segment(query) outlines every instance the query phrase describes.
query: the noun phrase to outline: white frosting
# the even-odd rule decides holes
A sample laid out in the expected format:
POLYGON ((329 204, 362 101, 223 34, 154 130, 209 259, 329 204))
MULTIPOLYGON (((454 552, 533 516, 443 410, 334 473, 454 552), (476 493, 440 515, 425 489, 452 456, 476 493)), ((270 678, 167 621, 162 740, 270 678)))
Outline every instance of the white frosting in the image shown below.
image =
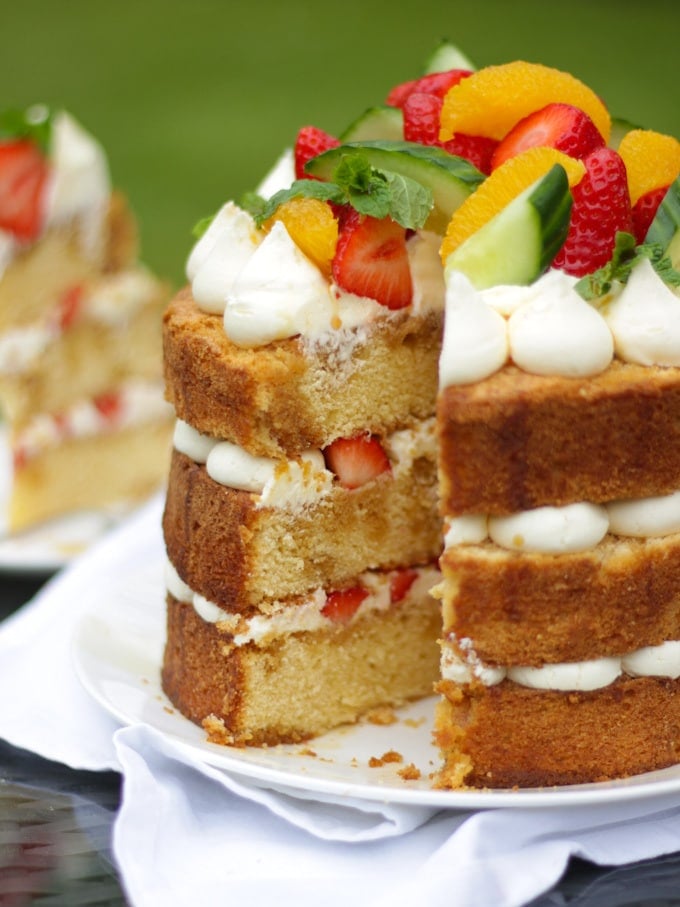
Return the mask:
POLYGON ((383 445, 392 466, 393 474, 396 476, 411 469, 415 460, 422 458, 436 462, 437 451, 435 418, 421 420, 415 427, 396 431, 384 439, 383 445))
POLYGON ((227 295, 237 277, 260 243, 262 234, 258 232, 251 216, 232 202, 228 202, 217 213, 205 232, 192 249, 186 265, 187 278, 192 282, 192 294, 199 308, 209 313, 222 314, 226 305, 227 295))
POLYGON ((468 279, 460 272, 452 271, 447 281, 445 307, 444 335, 439 367, 439 382, 442 387, 479 381, 492 374, 503 366, 508 357, 508 345, 505 319, 496 311, 485 303, 468 279))
POLYGON ((607 368, 613 357, 614 345, 611 333, 603 317, 573 289, 574 281, 562 272, 554 269, 548 271, 533 284, 525 289, 525 299, 510 316, 508 323, 508 333, 511 358, 519 368, 534 374, 582 377, 598 374, 607 368))
POLYGON ((622 668, 628 674, 634 676, 659 676, 677 679, 680 675, 680 641, 668 641, 656 646, 644 647, 622 658, 622 668))
POLYGON ((252 347, 301 334, 317 334, 327 330, 333 322, 336 310, 327 281, 316 266, 303 254, 291 238, 282 222, 277 221, 244 266, 227 294, 227 303, 224 312, 224 325, 227 336, 236 344, 243 347, 252 347))
POLYGON ((430 232, 422 231, 415 234, 408 239, 406 244, 413 287, 412 308, 416 314, 430 310, 443 310, 446 290, 443 271, 439 255, 439 247, 441 243, 441 237, 430 232))
POLYGON ((547 664, 539 668, 514 666, 507 669, 507 678, 521 685, 532 688, 564 691, 588 691, 604 687, 615 681, 622 671, 620 658, 604 657, 581 662, 552 664, 547 664))
POLYGON ((662 281, 648 260, 644 259, 637 264, 620 293, 610 302, 606 314, 607 322, 614 337, 617 355, 625 361, 645 365, 680 366, 680 297, 662 281))
POLYGON ((193 600, 193 593, 191 589, 180 577, 176 569, 167 557, 164 566, 164 579, 166 590, 177 600, 184 603, 191 603, 193 600))
POLYGON ((195 462, 201 464, 205 464, 212 449, 217 445, 218 441, 210 436, 201 433, 182 420, 178 419, 175 425, 173 437, 173 445, 175 449, 184 454, 195 462))
POLYGON ((458 654, 450 645, 443 645, 441 653, 441 663, 440 667, 442 678, 461 684, 465 684, 477 680, 487 686, 493 686, 505 679, 506 673, 505 668, 486 665, 481 662, 473 648, 471 640, 463 637, 459 642, 460 649, 462 654, 458 654))
POLYGON ((455 545, 480 544, 488 537, 488 519, 486 515, 474 514, 455 517, 448 517, 445 524, 444 547, 448 548, 455 545))
POLYGON ((598 544, 608 532, 607 510, 601 506, 582 502, 559 507, 546 506, 507 516, 490 516, 488 522, 489 537, 497 544, 506 549, 554 554, 561 554, 588 550, 598 544))
POLYGON ((664 536, 680 532, 680 491, 668 495, 645 499, 609 502, 606 506, 609 518, 609 531, 615 535, 646 538, 664 536))
POLYGON ((295 166, 293 150, 289 148, 284 150, 271 169, 265 176, 255 190, 258 195, 265 199, 269 199, 278 191, 289 188, 295 179, 295 166))

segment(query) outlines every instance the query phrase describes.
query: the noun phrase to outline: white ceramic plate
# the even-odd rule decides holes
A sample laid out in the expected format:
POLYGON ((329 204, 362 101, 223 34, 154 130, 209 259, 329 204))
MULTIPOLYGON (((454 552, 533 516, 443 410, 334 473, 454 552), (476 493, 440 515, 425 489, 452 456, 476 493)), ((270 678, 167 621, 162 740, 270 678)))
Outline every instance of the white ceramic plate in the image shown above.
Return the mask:
POLYGON ((150 725, 212 765, 238 775, 252 778, 267 786, 349 796, 371 800, 456 809, 508 807, 562 807, 667 795, 680 789, 680 766, 621 781, 535 790, 433 791, 429 777, 437 765, 437 753, 430 740, 434 698, 398 710, 396 723, 385 726, 365 722, 329 733, 304 745, 283 745, 264 749, 224 747, 206 742, 204 731, 183 717, 172 705, 159 686, 159 670, 164 638, 164 595, 158 581, 163 566, 155 563, 127 576, 117 584, 104 577, 77 629, 72 646, 76 669, 85 689, 111 714, 124 725, 143 723, 150 725), (391 751, 401 754, 403 761, 370 767, 369 762, 391 751), (404 780, 398 772, 411 763, 421 772, 418 780, 404 780))
POLYGON ((0 572, 33 575, 49 575, 67 564, 115 525, 129 512, 129 508, 115 508, 108 511, 83 511, 44 523, 20 533, 9 535, 7 529, 6 515, 10 489, 12 467, 6 427, 0 424, 0 572))

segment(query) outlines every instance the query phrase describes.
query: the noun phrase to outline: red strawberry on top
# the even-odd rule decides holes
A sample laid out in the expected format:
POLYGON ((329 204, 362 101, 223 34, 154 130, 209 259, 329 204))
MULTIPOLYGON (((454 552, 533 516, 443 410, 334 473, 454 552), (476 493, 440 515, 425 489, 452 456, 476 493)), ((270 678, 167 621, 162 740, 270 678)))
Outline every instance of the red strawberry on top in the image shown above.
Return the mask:
POLYGON ((614 248, 616 233, 620 231, 631 233, 633 228, 630 199, 625 165, 617 152, 607 147, 601 147, 584 158, 586 173, 572 190, 573 200, 570 228, 564 245, 554 260, 553 266, 580 277, 592 272, 609 262, 614 248))
POLYGON ((418 575, 414 569, 408 568, 403 568, 394 572, 390 581, 390 601, 394 604, 398 603, 404 599, 410 590, 418 575))
POLYGON ((323 451, 327 467, 336 474, 341 485, 346 488, 353 489, 360 487, 383 473, 391 470, 390 462, 380 442, 376 437, 369 435, 360 435, 350 438, 340 438, 335 440, 323 451))
POLYGON ((304 172, 304 166, 310 159, 333 147, 337 147, 340 143, 338 139, 326 132, 314 126, 305 126, 300 129, 296 138, 294 149, 295 174, 297 179, 314 178, 304 172))
POLYGON ((338 240, 332 264, 333 278, 339 287, 348 292, 371 298, 391 309, 398 309, 409 305, 412 299, 413 289, 406 243, 406 229, 387 217, 380 220, 351 210, 344 219, 340 227, 338 240))
POLYGON ((461 134, 454 134, 450 140, 443 142, 439 141, 440 117, 443 100, 433 95, 415 92, 406 99, 403 108, 404 138, 408 141, 418 142, 425 145, 435 145, 442 147, 450 153, 467 159, 483 173, 490 173, 492 156, 498 144, 496 140, 481 136, 472 136, 461 134))
POLYGON ((633 207, 632 211, 633 231, 637 244, 644 243, 649 228, 664 197, 669 189, 667 185, 649 191, 640 196, 633 207))
POLYGON ((591 119, 585 112, 574 106, 562 103, 551 103, 519 121, 501 141, 492 158, 492 170, 496 168, 509 158, 532 147, 543 146, 552 147, 572 157, 581 159, 597 148, 604 146, 604 139, 591 119))
POLYGON ((471 70, 461 69, 453 69, 442 72, 428 74, 417 79, 402 83, 394 87, 387 96, 386 104, 390 106, 402 107, 409 96, 414 93, 424 93, 443 98, 450 88, 457 84, 464 78, 472 74, 471 70))
POLYGON ((23 139, 0 142, 0 228, 13 234, 19 241, 29 241, 35 239, 39 232, 42 224, 42 198, 48 172, 47 161, 37 146, 31 141, 23 139))
POLYGON ((347 623, 354 615, 363 601, 368 595, 368 591, 364 588, 359 586, 333 591, 327 594, 325 606, 321 609, 321 613, 330 620, 337 623, 347 623))

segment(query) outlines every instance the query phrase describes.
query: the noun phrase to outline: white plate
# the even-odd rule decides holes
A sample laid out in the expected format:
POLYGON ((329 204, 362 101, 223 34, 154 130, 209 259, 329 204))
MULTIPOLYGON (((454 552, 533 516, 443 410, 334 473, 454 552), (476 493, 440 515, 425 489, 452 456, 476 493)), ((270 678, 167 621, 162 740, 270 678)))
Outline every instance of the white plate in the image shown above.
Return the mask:
POLYGON ((365 722, 335 731, 302 745, 284 745, 262 749, 225 747, 206 742, 204 731, 183 717, 164 695, 158 680, 164 638, 164 594, 159 582, 163 566, 155 563, 115 583, 104 577, 79 625, 72 644, 76 668, 83 686, 105 709, 124 725, 144 723, 153 727, 177 743, 186 746, 207 763, 237 775, 246 776, 268 786, 357 797, 370 800, 457 809, 475 809, 495 807, 562 807, 667 795, 680 790, 680 766, 621 781, 530 790, 440 791, 431 789, 430 775, 439 762, 430 737, 434 698, 400 709, 397 722, 386 727, 365 722), (403 761, 370 768, 369 761, 390 751, 400 752, 403 761), (420 770, 420 780, 404 781, 397 772, 411 762, 420 770))
POLYGON ((19 533, 8 535, 6 515, 11 486, 12 467, 6 427, 0 424, 0 572, 43 575, 49 575, 67 564, 120 521, 123 516, 129 514, 129 508, 113 508, 109 510, 79 512, 43 523, 19 533))

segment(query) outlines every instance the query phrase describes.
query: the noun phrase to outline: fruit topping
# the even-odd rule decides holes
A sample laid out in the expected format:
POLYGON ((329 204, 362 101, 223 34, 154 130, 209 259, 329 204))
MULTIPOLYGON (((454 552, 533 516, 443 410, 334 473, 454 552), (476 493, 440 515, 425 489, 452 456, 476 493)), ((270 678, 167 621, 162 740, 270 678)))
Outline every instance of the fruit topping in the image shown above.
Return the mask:
POLYGON ((571 74, 539 64, 517 61, 506 64, 486 67, 463 79, 449 90, 444 99, 441 121, 442 128, 440 138, 445 142, 455 133, 481 135, 500 140, 523 118, 553 102, 566 103, 583 110, 592 120, 605 141, 609 139, 611 121, 608 111, 596 93, 571 74))
POLYGON ((122 401, 120 393, 114 392, 103 393, 94 398, 93 402, 96 408, 106 421, 112 422, 117 419, 122 410, 122 401))
POLYGON ((274 214, 264 225, 265 230, 269 230, 275 221, 282 221, 291 238, 302 252, 315 263, 326 276, 331 275, 331 265, 336 249, 338 238, 338 222, 329 204, 316 198, 297 197, 290 199, 279 206, 274 214))
POLYGON ((29 241, 35 239, 41 229, 43 216, 42 200, 48 172, 47 160, 35 143, 27 139, 0 141, 0 228, 11 233, 20 241, 29 241))
POLYGON ((294 148, 294 161, 296 178, 300 179, 305 176, 305 164, 311 159, 321 153, 340 144, 338 139, 326 132, 314 126, 301 127, 297 135, 294 148))
POLYGON ((345 589, 333 591, 327 594, 326 603, 320 612, 328 619, 337 623, 345 623, 349 622, 369 593, 366 589, 360 586, 356 586, 345 589))
POLYGON ((376 478, 383 473, 391 470, 390 462, 379 440, 374 436, 362 434, 351 438, 339 438, 332 442, 324 451, 324 455, 327 468, 336 474, 341 485, 346 488, 353 489, 357 488, 376 478))
POLYGON ((542 146, 552 147, 580 160, 595 149, 604 145, 604 139, 586 113, 572 105, 561 103, 552 103, 529 115, 518 122, 499 144, 492 157, 492 168, 495 169, 512 156, 533 147, 542 146))
POLYGON ((509 204, 518 195, 550 171, 555 164, 560 164, 566 172, 570 186, 574 186, 585 174, 584 164, 554 149, 541 147, 530 149, 511 158, 493 172, 465 202, 453 213, 441 249, 441 257, 445 263, 452 252, 509 204))
POLYGON ((658 188, 650 190, 639 197, 633 206, 632 211, 632 222, 633 234, 638 244, 643 243, 647 236, 648 231, 657 213, 658 209, 668 190, 669 186, 662 186, 658 188))
POLYGON ((70 327, 78 317, 81 311, 84 294, 84 287, 79 284, 71 287, 64 292, 61 297, 58 304, 57 319, 57 324, 62 331, 70 327))
POLYGON ((360 296, 369 297, 391 309, 399 309, 411 304, 413 289, 406 243, 406 229, 389 218, 378 219, 352 210, 344 220, 339 233, 335 256, 332 263, 332 274, 337 285, 346 291, 360 296))
POLYGON ((572 188, 573 204, 569 231, 565 244, 555 258, 554 265, 575 276, 583 276, 603 266, 610 260, 615 244, 617 232, 633 233, 632 213, 625 166, 619 154, 611 148, 604 147, 594 151, 583 160, 587 173, 580 182, 572 188))
POLYGON ((413 80, 395 86, 388 95, 386 101, 388 105, 402 108, 409 97, 415 93, 423 93, 443 99, 450 88, 472 74, 471 70, 461 69, 453 69, 443 72, 430 73, 413 80))
POLYGON ((652 190, 671 185, 680 172, 680 142, 673 137, 650 130, 634 129, 624 135, 619 145, 618 151, 626 167, 631 204, 635 205, 639 198, 652 190))
POLYGON ((414 569, 408 568, 402 568, 393 573, 390 580, 390 601, 394 604, 398 603, 404 599, 411 588, 417 577, 417 573, 414 569))

